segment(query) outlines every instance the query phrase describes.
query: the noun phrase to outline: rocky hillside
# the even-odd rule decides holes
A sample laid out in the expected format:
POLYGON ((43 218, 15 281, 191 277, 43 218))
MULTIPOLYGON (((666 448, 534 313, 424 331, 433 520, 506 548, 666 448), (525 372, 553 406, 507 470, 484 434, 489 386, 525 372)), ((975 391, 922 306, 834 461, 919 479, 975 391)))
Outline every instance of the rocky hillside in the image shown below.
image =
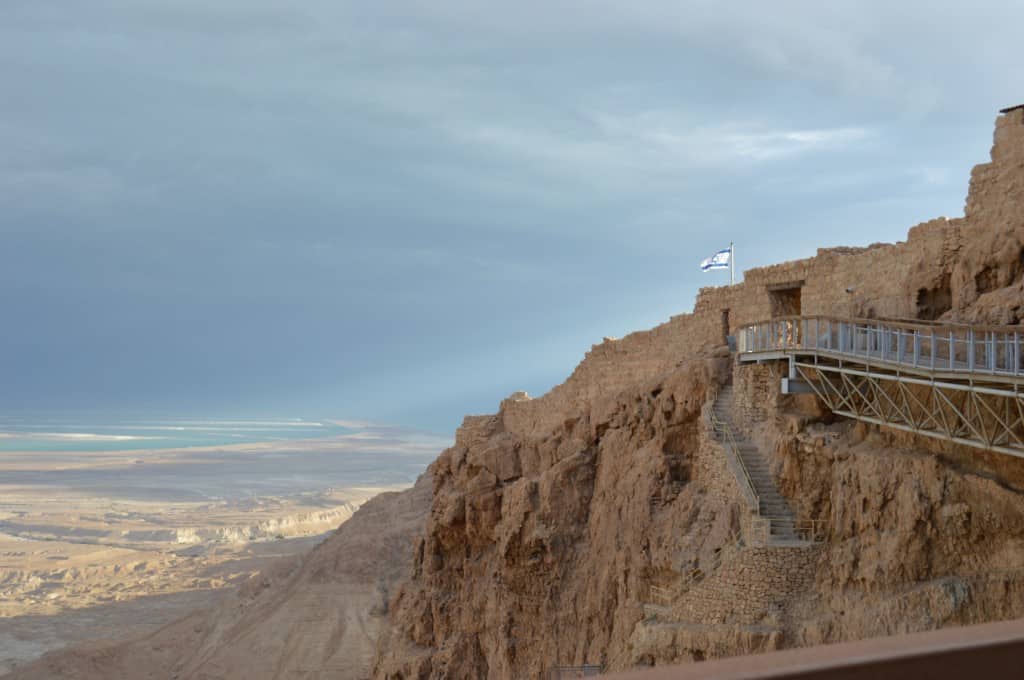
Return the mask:
POLYGON ((14 680, 61 678, 88 680, 194 679, 319 678, 359 678, 368 676, 379 629, 387 615, 388 598, 396 583, 407 577, 413 538, 420 530, 430 502, 431 486, 427 473, 408 491, 381 494, 369 501, 325 541, 302 559, 286 559, 266 571, 214 608, 194 614, 143 639, 116 644, 100 644, 49 655, 4 677, 14 680))

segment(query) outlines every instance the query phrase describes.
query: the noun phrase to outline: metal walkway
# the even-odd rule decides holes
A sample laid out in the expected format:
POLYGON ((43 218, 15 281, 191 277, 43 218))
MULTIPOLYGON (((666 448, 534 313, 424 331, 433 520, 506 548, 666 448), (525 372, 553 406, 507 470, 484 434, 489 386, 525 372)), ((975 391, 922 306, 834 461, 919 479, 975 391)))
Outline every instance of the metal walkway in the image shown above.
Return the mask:
POLYGON ((835 414, 1024 458, 1024 328, 957 325, 818 317, 783 317, 742 327, 736 339, 740 362, 788 359, 789 375, 783 382, 783 392, 814 392, 835 414))

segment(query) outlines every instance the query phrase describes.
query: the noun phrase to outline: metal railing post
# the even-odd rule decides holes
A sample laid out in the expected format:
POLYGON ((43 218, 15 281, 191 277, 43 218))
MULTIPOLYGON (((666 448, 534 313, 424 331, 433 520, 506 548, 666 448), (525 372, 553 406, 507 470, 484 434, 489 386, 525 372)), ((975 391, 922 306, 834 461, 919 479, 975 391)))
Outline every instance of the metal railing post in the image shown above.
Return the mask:
POLYGON ((1020 371, 1020 359, 1021 355, 1020 348, 1020 341, 1019 332, 1015 332, 1013 342, 1013 350, 1014 362, 1013 366, 1014 370, 1014 376, 1019 375, 1020 371))
POLYGON ((968 370, 972 373, 974 370, 975 349, 974 338, 974 333, 973 328, 969 328, 967 336, 967 344, 968 370))
POLYGON ((930 366, 931 370, 935 370, 936 356, 936 335, 934 329, 931 331, 930 350, 930 366))
POLYGON ((954 370, 954 361, 955 353, 954 338, 954 334, 951 329, 949 332, 949 369, 950 371, 954 370))

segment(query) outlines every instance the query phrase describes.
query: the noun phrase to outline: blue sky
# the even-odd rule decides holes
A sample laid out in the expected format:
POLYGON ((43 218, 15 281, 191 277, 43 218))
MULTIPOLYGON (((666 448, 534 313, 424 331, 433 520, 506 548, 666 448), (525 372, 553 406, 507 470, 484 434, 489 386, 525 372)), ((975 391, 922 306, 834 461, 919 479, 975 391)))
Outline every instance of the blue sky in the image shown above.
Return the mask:
POLYGON ((987 159, 996 109, 1024 101, 1018 44, 1024 8, 1020 3, 831 2, 827 3, 595 2, 270 2, 266 0, 95 0, 89 3, 5 0, 0 13, 0 410, 187 415, 282 415, 359 418, 448 431, 468 412, 489 412, 514 389, 542 393, 565 378, 594 341, 648 327, 691 307, 698 286, 725 282, 726 273, 700 274, 698 262, 733 240, 741 268, 812 255, 816 247, 898 240, 919 220, 961 214, 970 167, 987 159))

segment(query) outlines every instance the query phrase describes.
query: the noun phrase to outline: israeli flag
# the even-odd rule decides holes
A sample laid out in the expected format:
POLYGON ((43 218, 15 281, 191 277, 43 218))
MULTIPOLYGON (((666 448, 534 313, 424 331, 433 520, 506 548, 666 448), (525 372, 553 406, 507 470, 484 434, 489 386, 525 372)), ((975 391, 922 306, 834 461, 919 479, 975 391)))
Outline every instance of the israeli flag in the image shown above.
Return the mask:
POLYGON ((701 270, 705 272, 714 269, 718 269, 729 268, 730 264, 731 249, 725 249, 717 252, 709 258, 704 259, 701 263, 701 270))

